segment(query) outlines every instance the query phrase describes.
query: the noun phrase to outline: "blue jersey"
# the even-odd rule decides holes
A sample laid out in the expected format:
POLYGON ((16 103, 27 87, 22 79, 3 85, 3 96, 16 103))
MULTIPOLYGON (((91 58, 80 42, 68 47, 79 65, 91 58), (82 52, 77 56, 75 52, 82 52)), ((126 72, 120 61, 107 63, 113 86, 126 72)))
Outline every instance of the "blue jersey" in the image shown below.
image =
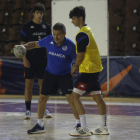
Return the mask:
POLYGON ((58 47, 57 46, 55 43, 52 35, 50 35, 38 41, 38 45, 41 47, 45 47, 47 50, 48 55, 46 56, 48 57, 47 60, 48 60, 46 70, 50 73, 56 75, 64 75, 68 73, 71 73, 71 64, 74 59, 76 59, 76 50, 75 45, 70 39, 66 38, 65 39, 62 45, 58 47))

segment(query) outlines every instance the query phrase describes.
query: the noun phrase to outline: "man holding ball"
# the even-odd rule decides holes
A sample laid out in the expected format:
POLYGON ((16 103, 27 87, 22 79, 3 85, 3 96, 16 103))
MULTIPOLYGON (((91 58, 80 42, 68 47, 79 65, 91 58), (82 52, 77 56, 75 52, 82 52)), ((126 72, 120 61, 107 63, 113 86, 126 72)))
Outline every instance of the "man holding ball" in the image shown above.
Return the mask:
POLYGON ((57 92, 59 87, 61 89, 63 94, 65 94, 66 98, 68 102, 72 108, 72 110, 76 119, 76 127, 80 127, 78 125, 79 117, 75 108, 73 104, 70 99, 72 90, 73 88, 73 81, 71 73, 71 65, 76 56, 75 44, 69 39, 65 37, 66 33, 66 29, 63 23, 56 23, 53 27, 53 36, 51 35, 44 38, 38 41, 34 42, 29 42, 25 44, 24 45, 27 50, 31 50, 35 48, 37 49, 40 48, 44 47, 46 48, 48 53, 47 57, 48 61, 45 73, 43 80, 43 83, 41 93, 39 98, 38 107, 38 119, 37 123, 32 129, 27 131, 28 134, 40 133, 44 133, 45 131, 43 120, 43 116, 45 109, 46 102, 48 101, 50 95, 57 92))

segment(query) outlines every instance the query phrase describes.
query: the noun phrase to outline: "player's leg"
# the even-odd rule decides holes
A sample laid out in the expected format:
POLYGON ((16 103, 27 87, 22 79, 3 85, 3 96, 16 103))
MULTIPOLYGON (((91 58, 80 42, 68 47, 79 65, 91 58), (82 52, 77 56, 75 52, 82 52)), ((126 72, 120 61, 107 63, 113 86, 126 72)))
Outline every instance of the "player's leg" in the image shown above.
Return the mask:
POLYGON ((25 93, 24 91, 25 98, 26 112, 25 116, 25 120, 27 120, 31 118, 31 107, 32 93, 32 89, 34 81, 35 73, 34 68, 32 67, 28 68, 25 68, 25 93))
POLYGON ((100 93, 100 91, 92 91, 94 92, 90 92, 94 94, 92 96, 94 100, 97 104, 100 116, 100 124, 96 129, 92 130, 91 129, 91 134, 98 135, 108 135, 109 133, 108 134, 107 123, 107 116, 106 105, 100 93))
MULTIPOLYGON (((101 115, 106 115, 107 111, 106 113, 106 105, 103 99, 101 94, 95 94, 91 97, 93 97, 93 99, 97 104, 100 116, 101 115)), ((101 127, 106 126, 105 122, 103 125, 101 122, 101 127)), ((99 90, 98 92, 100 92, 99 90)))
POLYGON ((87 120, 85 112, 85 110, 84 106, 81 101, 80 98, 83 93, 85 93, 86 86, 86 82, 85 84, 82 79, 85 78, 82 75, 82 73, 79 78, 77 80, 74 86, 73 93, 72 91, 71 97, 71 101, 73 102, 79 116, 81 124, 81 128, 80 126, 78 129, 77 128, 75 132, 71 132, 70 135, 73 136, 89 136, 91 135, 89 129, 88 130, 87 120))
POLYGON ((80 126, 77 130, 76 128, 76 131, 69 133, 70 136, 89 136, 91 135, 89 130, 88 127, 87 123, 87 119, 85 111, 85 108, 80 99, 80 98, 83 93, 82 94, 81 91, 73 91, 71 95, 72 97, 71 99, 73 102, 79 116, 81 124, 81 128, 80 126), (80 96, 80 92, 81 94, 80 96))
POLYGON ((74 105, 73 101, 71 101, 71 94, 65 94, 67 100, 72 109, 74 116, 76 120, 76 128, 81 127, 80 119, 77 111, 74 105))
POLYGON ((44 123, 44 122, 43 118, 46 106, 46 103, 49 98, 49 95, 44 95, 40 94, 38 105, 38 118, 37 123, 32 129, 27 131, 28 134, 32 134, 43 133, 45 132, 44 123))
MULTIPOLYGON (((48 110, 46 109, 45 108, 44 117, 45 118, 52 118, 52 116, 48 110)), ((42 87, 43 79, 38 79, 38 81, 40 89, 40 94, 41 92, 42 87)))
POLYGON ((39 89, 39 94, 41 94, 42 87, 43 79, 38 79, 39 89))
POLYGON ((85 108, 80 99, 81 95, 77 94, 76 92, 72 92, 71 94, 72 98, 73 101, 75 106, 78 113, 78 115, 82 115, 85 114, 85 108))
POLYGON ((76 109, 73 102, 71 100, 71 94, 65 94, 65 96, 68 102, 72 109, 74 116, 76 120, 76 125, 81 126, 80 121, 80 119, 76 109))
MULTIPOLYGON (((38 81, 38 83, 40 88, 40 92, 41 94, 42 85, 44 74, 46 66, 47 65, 38 65, 36 70, 38 81)), ((48 110, 46 109, 44 113, 44 118, 52 118, 52 116, 48 110)))
MULTIPOLYGON (((43 118, 46 107, 46 103, 48 100, 49 99, 49 95, 46 95, 40 94, 39 98, 38 107, 38 120, 41 120, 41 118, 43 123, 43 118)), ((41 126, 44 124, 41 124, 38 122, 41 126)))
POLYGON ((62 92, 65 96, 72 109, 74 115, 76 120, 76 127, 77 127, 81 126, 80 121, 80 119, 76 109, 73 103, 72 101, 71 103, 71 93, 73 89, 73 80, 71 74, 70 73, 65 75, 64 75, 58 78, 58 80, 59 86, 62 92))
POLYGON ((27 131, 28 134, 40 133, 44 133, 45 131, 43 118, 45 110, 47 100, 48 100, 51 93, 57 92, 58 88, 58 86, 56 84, 55 76, 46 71, 44 76, 43 81, 41 93, 39 98, 38 107, 38 119, 37 123, 32 129, 27 131))
POLYGON ((100 85, 98 80, 99 78, 99 73, 94 73, 92 79, 93 77, 94 81, 95 82, 91 83, 90 87, 92 88, 88 89, 92 96, 94 100, 97 104, 100 116, 100 126, 98 126, 95 130, 91 130, 92 135, 93 134, 97 134, 102 135, 102 134, 106 135, 104 134, 108 135, 109 134, 107 128, 107 116, 106 105, 103 99, 101 94, 101 90, 100 85))

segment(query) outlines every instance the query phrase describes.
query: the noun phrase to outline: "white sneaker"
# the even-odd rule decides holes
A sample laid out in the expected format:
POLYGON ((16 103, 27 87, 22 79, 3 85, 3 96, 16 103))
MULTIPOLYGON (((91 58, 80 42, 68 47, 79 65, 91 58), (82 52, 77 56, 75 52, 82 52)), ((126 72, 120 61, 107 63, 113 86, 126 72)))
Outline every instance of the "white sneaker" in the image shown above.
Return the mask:
POLYGON ((109 135, 107 127, 104 127, 104 129, 101 129, 99 125, 95 130, 92 130, 89 132, 93 135, 109 135))
POLYGON ((52 118, 52 116, 47 109, 46 109, 44 113, 44 118, 52 118))
POLYGON ((91 134, 88 128, 87 130, 86 130, 81 127, 76 128, 76 131, 74 132, 69 133, 70 136, 80 137, 79 136, 81 137, 86 136, 91 136, 91 134))
POLYGON ((31 113, 28 109, 25 114, 25 118, 23 119, 28 120, 31 118, 31 113))

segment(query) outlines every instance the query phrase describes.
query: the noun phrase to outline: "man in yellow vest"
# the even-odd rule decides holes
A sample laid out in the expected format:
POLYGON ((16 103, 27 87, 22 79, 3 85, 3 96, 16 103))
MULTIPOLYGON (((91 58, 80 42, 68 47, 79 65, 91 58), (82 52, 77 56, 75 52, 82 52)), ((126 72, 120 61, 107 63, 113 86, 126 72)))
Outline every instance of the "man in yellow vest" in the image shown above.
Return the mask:
POLYGON ((72 68, 72 70, 71 74, 76 77, 76 72, 80 72, 80 76, 75 83, 74 88, 72 94, 72 101, 73 101, 80 118, 81 127, 78 127, 75 132, 71 132, 69 136, 90 136, 91 134, 98 135, 108 135, 107 122, 106 124, 107 118, 106 109, 106 105, 101 95, 101 90, 100 85, 98 80, 99 78, 99 73, 103 70, 100 54, 93 34, 90 27, 86 24, 85 23, 85 8, 82 6, 77 6, 71 10, 69 16, 72 20, 72 22, 75 26, 80 28, 80 30, 76 36, 76 43, 77 55, 75 63, 72 68), (99 110, 100 116, 100 126, 99 126, 94 130, 89 131, 86 118, 85 109, 83 105, 80 100, 80 96, 82 96, 85 92, 87 93, 91 93, 91 95, 97 104, 99 110))

